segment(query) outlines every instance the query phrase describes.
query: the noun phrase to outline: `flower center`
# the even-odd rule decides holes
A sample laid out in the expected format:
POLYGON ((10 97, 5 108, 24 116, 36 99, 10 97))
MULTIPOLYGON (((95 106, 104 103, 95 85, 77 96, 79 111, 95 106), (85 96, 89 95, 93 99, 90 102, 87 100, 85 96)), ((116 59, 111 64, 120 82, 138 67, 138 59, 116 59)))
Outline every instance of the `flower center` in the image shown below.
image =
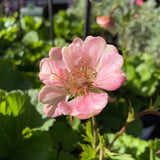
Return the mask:
POLYGON ((74 70, 74 71, 68 73, 67 79, 65 81, 65 87, 69 94, 73 95, 71 96, 83 95, 89 92, 94 91, 92 90, 96 87, 93 86, 93 81, 97 75, 97 72, 95 70, 88 66, 87 67, 79 66, 81 67, 77 66, 76 66, 74 70))

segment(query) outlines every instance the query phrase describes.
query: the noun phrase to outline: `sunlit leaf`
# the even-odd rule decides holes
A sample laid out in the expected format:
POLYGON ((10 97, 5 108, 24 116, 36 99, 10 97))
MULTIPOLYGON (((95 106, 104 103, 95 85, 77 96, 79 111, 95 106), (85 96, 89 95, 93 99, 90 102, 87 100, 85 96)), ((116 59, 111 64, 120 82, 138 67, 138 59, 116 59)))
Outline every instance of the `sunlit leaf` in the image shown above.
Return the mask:
POLYGON ((158 95, 153 105, 154 108, 160 107, 160 96, 158 95))
POLYGON ((37 32, 35 31, 31 31, 27 32, 24 36, 22 40, 25 44, 32 43, 34 42, 37 43, 39 42, 39 37, 37 32))
POLYGON ((105 149, 104 153, 105 151, 105 157, 106 157, 110 160, 137 160, 135 159, 130 155, 128 154, 121 154, 110 152, 109 150, 105 149))
POLYGON ((81 144, 81 146, 83 150, 83 152, 81 154, 81 160, 93 160, 95 157, 95 153, 93 149, 90 145, 81 144))
POLYGON ((33 160, 38 159, 48 159, 49 160, 51 148, 51 144, 49 135, 46 131, 53 125, 54 119, 44 117, 41 110, 43 109, 42 106, 37 110, 36 107, 40 106, 40 102, 38 102, 38 90, 30 90, 28 95, 28 92, 23 92, 19 90, 6 93, 1 90, 0 95, 3 95, 2 102, 0 105, 0 159, 8 157, 12 159, 29 159, 33 160), (24 156, 27 158, 22 158, 24 156))

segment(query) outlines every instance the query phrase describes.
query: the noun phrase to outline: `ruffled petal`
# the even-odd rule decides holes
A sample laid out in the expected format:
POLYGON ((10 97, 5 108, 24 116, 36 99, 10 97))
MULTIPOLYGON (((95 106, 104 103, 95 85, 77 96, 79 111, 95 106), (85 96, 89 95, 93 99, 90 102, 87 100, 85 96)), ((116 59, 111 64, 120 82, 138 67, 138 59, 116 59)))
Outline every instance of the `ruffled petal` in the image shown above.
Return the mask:
POLYGON ((115 52, 114 51, 114 47, 110 46, 113 49, 111 49, 113 52, 103 55, 101 59, 98 67, 97 68, 97 76, 94 81, 94 85, 97 87, 105 89, 110 91, 118 89, 125 81, 126 79, 126 75, 121 69, 121 68, 123 64, 123 59, 121 55, 115 52))
POLYGON ((45 104, 51 104, 55 103, 55 102, 60 100, 61 102, 61 97, 63 100, 63 97, 66 97, 66 91, 64 89, 56 87, 49 85, 47 85, 43 87, 39 93, 39 101, 45 104))
POLYGON ((69 47, 63 47, 62 52, 64 61, 68 69, 69 70, 74 71, 75 67, 78 66, 79 66, 83 59, 83 41, 78 38, 74 40, 73 43, 71 43, 69 47))
POLYGON ((67 100, 66 99, 66 93, 64 89, 58 88, 53 86, 47 85, 42 88, 42 89, 39 93, 39 101, 45 104, 44 111, 47 116, 54 117, 58 116, 62 114, 58 107, 57 107, 59 102, 67 100))
POLYGON ((105 73, 105 71, 103 72, 100 73, 102 74, 98 74, 96 80, 94 81, 94 85, 97 87, 110 91, 116 90, 117 89, 125 82, 126 78, 126 74, 122 71, 108 74, 105 73))
POLYGON ((84 43, 85 42, 81 39, 79 38, 75 38, 77 39, 74 39, 72 43, 77 46, 79 47, 83 47, 84 43))
POLYGON ((43 110, 45 114, 49 117, 57 117, 61 115, 62 115, 62 114, 61 110, 57 107, 53 105, 47 104, 46 103, 43 110))
POLYGON ((41 70, 39 74, 39 77, 40 79, 44 84, 51 85, 63 86, 63 83, 62 82, 65 78, 66 72, 64 68, 63 67, 62 69, 60 64, 56 62, 51 60, 47 60, 47 61, 42 62, 41 66, 41 70))
POLYGON ((57 62, 61 67, 62 68, 64 68, 65 70, 66 66, 64 60, 63 62, 62 52, 62 48, 60 47, 53 47, 49 52, 49 58, 52 60, 57 62))
POLYGON ((105 71, 105 74, 114 73, 112 72, 120 71, 123 64, 124 63, 123 58, 120 54, 118 54, 115 52, 111 53, 113 52, 106 54, 102 56, 100 62, 99 61, 99 66, 97 68, 97 72, 99 72, 101 74, 102 71, 104 73, 105 71))
POLYGON ((49 52, 49 58, 43 58, 40 63, 40 72, 42 69, 43 63, 47 61, 52 61, 50 60, 58 62, 61 66, 64 66, 64 61, 63 60, 61 50, 63 49, 60 47, 53 47, 49 52))
POLYGON ((49 52, 49 56, 52 60, 57 61, 61 61, 62 59, 62 53, 61 52, 62 48, 60 47, 53 47, 49 52))
POLYGON ((97 65, 99 61, 101 56, 103 55, 106 45, 106 44, 105 40, 101 37, 94 37, 90 36, 86 38, 85 43, 85 55, 84 55, 85 57, 84 58, 86 62, 86 64, 90 66, 91 68, 95 68, 97 65))
POLYGON ((118 49, 113 45, 107 44, 104 51, 104 54, 111 54, 115 53, 119 54, 118 49))
POLYGON ((40 66, 40 71, 42 71, 43 62, 44 64, 45 62, 50 60, 50 58, 43 58, 40 62, 39 68, 40 66))
POLYGON ((108 101, 108 97, 107 93, 95 94, 97 93, 91 93, 86 95, 85 95, 82 97, 77 97, 74 99, 68 102, 60 102, 58 105, 58 106, 61 110, 64 115, 70 115, 74 117, 76 117, 80 119, 87 119, 91 117, 92 116, 99 114, 106 105, 108 101))

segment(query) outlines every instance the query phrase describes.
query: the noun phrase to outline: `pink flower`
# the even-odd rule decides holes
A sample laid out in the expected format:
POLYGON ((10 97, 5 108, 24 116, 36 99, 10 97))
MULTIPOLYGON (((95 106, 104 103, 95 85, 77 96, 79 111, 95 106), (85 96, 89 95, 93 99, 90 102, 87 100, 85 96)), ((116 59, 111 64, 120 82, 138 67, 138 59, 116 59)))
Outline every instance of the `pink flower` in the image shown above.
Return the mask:
POLYGON ((143 5, 143 0, 136 0, 136 4, 140 6, 143 5))
POLYGON ((96 20, 97 24, 104 28, 109 29, 114 29, 115 27, 114 20, 113 22, 113 17, 110 15, 103 15, 105 16, 100 16, 96 18, 96 20))
POLYGON ((160 152, 160 150, 155 153, 159 154, 160 152))
POLYGON ((134 18, 139 18, 140 16, 140 14, 136 13, 135 15, 134 13, 134 18))
POLYGON ((91 117, 100 113, 106 105, 108 101, 108 94, 104 90, 112 91, 117 89, 124 83, 126 79, 126 75, 121 69, 123 62, 123 58, 118 52, 117 48, 112 45, 106 44, 105 40, 100 37, 96 37, 88 36, 84 42, 80 38, 76 38, 68 47, 61 48, 57 47, 52 48, 49 53, 49 58, 45 58, 41 60, 40 67, 40 71, 39 75, 40 79, 45 85, 42 89, 39 94, 39 101, 45 104, 44 111, 46 115, 52 117, 56 117, 62 115, 70 115, 77 118, 82 119, 87 119, 91 117))

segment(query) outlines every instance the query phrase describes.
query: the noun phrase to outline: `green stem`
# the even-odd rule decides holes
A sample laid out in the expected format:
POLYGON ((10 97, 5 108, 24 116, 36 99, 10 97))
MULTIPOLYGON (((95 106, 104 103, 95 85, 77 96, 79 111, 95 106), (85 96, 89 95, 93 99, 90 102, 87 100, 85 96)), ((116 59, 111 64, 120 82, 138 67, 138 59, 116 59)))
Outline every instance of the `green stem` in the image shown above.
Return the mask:
POLYGON ((155 156, 154 155, 153 150, 154 149, 150 148, 150 160, 155 160, 155 156))
POLYGON ((108 149, 110 149, 113 145, 114 143, 119 137, 127 128, 130 123, 139 118, 147 114, 154 114, 160 116, 160 112, 154 111, 143 111, 139 113, 140 114, 135 115, 132 121, 128 122, 126 122, 126 123, 121 129, 118 134, 107 148, 108 149))
POLYGON ((137 114, 134 118, 134 120, 141 117, 142 116, 148 114, 152 114, 160 116, 160 112, 156 111, 142 111, 141 113, 137 114))
POLYGON ((131 122, 126 122, 126 123, 121 129, 118 134, 114 139, 111 144, 106 148, 109 149, 113 146, 114 143, 119 137, 127 128, 130 123, 131 122))
POLYGON ((100 152, 99 160, 103 160, 103 147, 102 149, 101 147, 100 152))
MULTIPOLYGON (((96 119, 93 115, 92 117, 93 131, 93 147, 95 151, 95 156, 96 158, 97 150, 97 136, 98 138, 97 128, 96 119)), ((103 160, 103 147, 100 148, 99 160, 103 160)))
POLYGON ((93 142, 93 148, 96 149, 97 143, 97 129, 96 120, 94 116, 92 116, 93 132, 93 140, 94 144, 93 142))

